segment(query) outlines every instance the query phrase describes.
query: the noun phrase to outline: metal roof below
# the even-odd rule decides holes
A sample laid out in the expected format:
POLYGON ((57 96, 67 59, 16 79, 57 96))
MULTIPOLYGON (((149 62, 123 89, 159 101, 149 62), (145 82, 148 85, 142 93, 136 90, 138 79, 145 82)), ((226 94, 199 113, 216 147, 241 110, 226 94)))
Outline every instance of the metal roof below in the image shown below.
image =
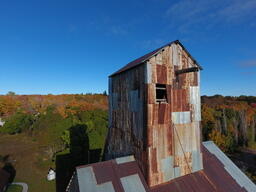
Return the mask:
POLYGON ((77 167, 75 177, 71 177, 74 181, 78 180, 78 182, 72 182, 74 183, 78 183, 78 187, 71 184, 68 186, 73 186, 74 190, 70 187, 67 188, 66 192, 134 192, 132 191, 141 192, 165 192, 169 191, 178 192, 208 192, 212 191, 225 192, 231 192, 233 191, 240 192, 250 191, 248 192, 256 191, 256 187, 245 174, 240 171, 234 164, 213 142, 209 141, 210 142, 203 142, 202 147, 204 169, 172 180, 168 182, 149 188, 137 163, 133 156, 128 156, 107 161, 77 167))
POLYGON ((203 142, 203 145, 206 147, 208 151, 217 157, 219 161, 223 164, 225 169, 236 181, 240 186, 245 188, 248 192, 255 192, 256 190, 256 185, 240 170, 225 154, 211 141, 206 141, 208 142, 203 142))

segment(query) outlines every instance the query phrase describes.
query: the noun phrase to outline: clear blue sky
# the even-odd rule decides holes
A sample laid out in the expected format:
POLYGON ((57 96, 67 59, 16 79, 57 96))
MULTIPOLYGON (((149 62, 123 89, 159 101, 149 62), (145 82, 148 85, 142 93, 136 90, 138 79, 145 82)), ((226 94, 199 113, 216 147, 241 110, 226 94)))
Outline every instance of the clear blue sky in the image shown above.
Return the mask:
POLYGON ((91 1, 83 0, 0 0, 0 94, 5 94, 9 91, 13 91, 19 94, 48 94, 102 92, 107 89, 107 76, 117 70, 130 61, 170 41, 179 39, 203 67, 201 78, 202 86, 202 94, 212 95, 216 94, 231 95, 256 95, 256 0, 179 0, 175 1, 165 0, 95 0, 91 1))

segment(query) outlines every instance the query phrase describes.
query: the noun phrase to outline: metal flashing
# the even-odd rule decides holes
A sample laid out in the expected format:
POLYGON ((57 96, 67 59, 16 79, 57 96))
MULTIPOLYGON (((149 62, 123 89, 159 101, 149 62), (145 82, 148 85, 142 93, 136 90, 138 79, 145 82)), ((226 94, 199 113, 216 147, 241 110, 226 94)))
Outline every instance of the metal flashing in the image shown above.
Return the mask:
POLYGON ((225 154, 215 145, 213 141, 206 141, 208 142, 203 142, 203 144, 207 149, 208 151, 218 158, 219 161, 223 164, 225 169, 233 178, 240 186, 244 188, 249 192, 255 192, 256 190, 256 185, 240 170, 225 154))
POLYGON ((142 183, 138 174, 133 174, 135 175, 131 175, 129 176, 123 177, 120 179, 125 192, 146 192, 146 191, 142 183))
POLYGON ((121 164, 130 162, 135 161, 135 159, 133 155, 129 156, 128 156, 117 158, 115 160, 117 164, 121 164))

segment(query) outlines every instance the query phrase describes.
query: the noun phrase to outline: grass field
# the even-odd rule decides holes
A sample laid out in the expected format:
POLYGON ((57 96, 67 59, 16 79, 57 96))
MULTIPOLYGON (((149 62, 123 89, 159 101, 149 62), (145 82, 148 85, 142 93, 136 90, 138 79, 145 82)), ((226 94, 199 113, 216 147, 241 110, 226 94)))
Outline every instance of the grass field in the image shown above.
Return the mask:
POLYGON ((10 185, 7 190, 6 192, 22 192, 22 186, 18 185, 10 185))
MULTIPOLYGON (((0 135, 0 155, 8 160, 13 166, 16 171, 16 175, 14 179, 15 182, 23 182, 28 183, 29 191, 36 192, 52 192, 56 191, 55 181, 48 182, 46 178, 49 167, 55 167, 55 163, 48 159, 44 151, 44 146, 39 143, 32 138, 27 136, 24 134, 20 134, 16 135, 0 135)), ((0 167, 4 166, 3 162, 1 162, 0 167)))

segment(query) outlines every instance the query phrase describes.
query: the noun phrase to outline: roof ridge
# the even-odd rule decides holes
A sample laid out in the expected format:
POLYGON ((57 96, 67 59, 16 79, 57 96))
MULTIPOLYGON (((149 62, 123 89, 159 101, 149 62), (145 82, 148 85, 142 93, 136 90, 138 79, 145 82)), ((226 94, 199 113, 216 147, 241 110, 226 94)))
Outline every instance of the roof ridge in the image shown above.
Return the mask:
POLYGON ((199 68, 201 71, 202 69, 202 68, 198 63, 191 55, 179 40, 174 40, 176 41, 172 41, 159 48, 156 49, 138 58, 130 62, 120 69, 114 73, 109 76, 110 77, 114 76, 121 73, 125 71, 133 68, 143 63, 148 60, 152 57, 156 55, 164 48, 173 44, 173 43, 178 44, 181 46, 188 55, 195 63, 199 68))

